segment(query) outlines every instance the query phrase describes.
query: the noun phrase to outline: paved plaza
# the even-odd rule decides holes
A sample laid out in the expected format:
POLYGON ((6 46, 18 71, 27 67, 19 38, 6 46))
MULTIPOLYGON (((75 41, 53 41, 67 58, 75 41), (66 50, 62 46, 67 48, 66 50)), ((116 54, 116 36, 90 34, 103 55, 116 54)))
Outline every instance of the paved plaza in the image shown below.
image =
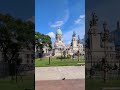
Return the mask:
POLYGON ((83 79, 72 79, 70 80, 47 80, 41 81, 43 80, 39 81, 36 81, 35 84, 35 90, 85 90, 85 80, 83 79))
POLYGON ((60 67, 35 67, 35 81, 46 80, 62 80, 63 78, 68 79, 85 79, 85 66, 62 66, 60 67))

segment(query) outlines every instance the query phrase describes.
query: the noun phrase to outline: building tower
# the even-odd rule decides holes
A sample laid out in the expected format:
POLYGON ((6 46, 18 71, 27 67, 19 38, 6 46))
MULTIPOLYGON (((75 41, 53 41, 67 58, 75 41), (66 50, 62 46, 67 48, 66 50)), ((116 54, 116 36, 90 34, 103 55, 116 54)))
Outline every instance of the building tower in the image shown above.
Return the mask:
POLYGON ((98 27, 97 21, 98 21, 97 17, 94 12, 92 15, 92 20, 90 22, 90 28, 88 32, 88 37, 90 40, 90 50, 91 48, 94 52, 94 50, 99 50, 100 48, 100 44, 101 46, 100 41, 101 40, 100 37, 101 39, 100 34, 98 27), (96 44, 96 42, 97 42, 97 43, 96 44))
POLYGON ((62 32, 60 28, 58 28, 56 32, 56 38, 54 46, 54 51, 53 52, 55 56, 61 56, 63 51, 65 47, 65 46, 63 42, 62 36, 62 32))
POLYGON ((58 30, 56 32, 56 36, 55 47, 63 47, 64 45, 62 37, 62 32, 60 28, 58 28, 58 30))
POLYGON ((78 40, 77 43, 79 47, 80 44, 80 36, 78 34, 78 40))
POLYGON ((56 41, 57 43, 62 42, 63 42, 62 39, 62 32, 60 28, 59 27, 56 33, 56 41))
POLYGON ((77 45, 76 34, 77 33, 73 32, 72 39, 72 47, 73 51, 77 51, 78 50, 77 45))

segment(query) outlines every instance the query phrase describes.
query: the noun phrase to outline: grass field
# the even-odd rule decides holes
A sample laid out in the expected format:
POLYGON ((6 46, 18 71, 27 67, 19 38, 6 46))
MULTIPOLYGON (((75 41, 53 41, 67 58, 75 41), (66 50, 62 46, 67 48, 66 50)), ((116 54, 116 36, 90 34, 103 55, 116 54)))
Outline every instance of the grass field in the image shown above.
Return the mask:
MULTIPOLYGON (((107 80, 105 84, 103 80, 95 79, 94 80, 86 79, 86 90, 104 90, 101 88, 110 87, 120 87, 120 80, 112 79, 114 80, 107 80)), ((107 90, 108 90, 108 89, 107 88, 107 90)), ((113 90, 113 89, 112 88, 112 90, 113 90)))
POLYGON ((19 78, 21 77, 18 77, 18 81, 17 84, 15 80, 13 80, 12 82, 11 77, 7 77, 3 79, 2 77, 0 80, 0 90, 34 90, 34 74, 30 74, 30 75, 23 76, 23 81, 19 78))
POLYGON ((77 63, 85 63, 85 60, 80 59, 79 61, 76 59, 64 59, 60 60, 62 59, 51 58, 50 63, 49 65, 49 58, 45 57, 47 58, 43 58, 39 59, 41 58, 35 59, 35 67, 43 67, 56 66, 78 66, 79 64, 77 63))

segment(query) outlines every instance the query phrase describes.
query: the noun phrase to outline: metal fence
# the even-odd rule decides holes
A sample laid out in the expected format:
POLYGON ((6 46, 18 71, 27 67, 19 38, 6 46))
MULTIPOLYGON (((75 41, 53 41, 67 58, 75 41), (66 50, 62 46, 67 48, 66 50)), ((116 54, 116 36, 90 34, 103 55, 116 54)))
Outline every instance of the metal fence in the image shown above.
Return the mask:
POLYGON ((86 77, 88 78, 103 79, 104 77, 104 75, 106 75, 106 79, 110 80, 113 79, 119 80, 120 78, 120 54, 118 57, 118 53, 115 51, 106 51, 106 56, 105 53, 104 55, 105 51, 90 51, 86 52, 86 77), (93 56, 95 55, 94 54, 99 55, 97 56, 93 56), (102 61, 104 58, 104 62, 102 61), (95 53, 93 54, 91 53, 95 53), (96 54, 97 53, 99 54, 96 54))
MULTIPOLYGON (((30 71, 34 71, 35 66, 33 65, 35 64, 21 64, 20 66, 16 66, 15 70, 17 70, 17 74, 19 75, 20 73, 24 73, 25 74, 30 71)), ((9 76, 10 73, 9 69, 10 71, 8 63, 6 63, 0 62, 0 77, 4 77, 9 76)))

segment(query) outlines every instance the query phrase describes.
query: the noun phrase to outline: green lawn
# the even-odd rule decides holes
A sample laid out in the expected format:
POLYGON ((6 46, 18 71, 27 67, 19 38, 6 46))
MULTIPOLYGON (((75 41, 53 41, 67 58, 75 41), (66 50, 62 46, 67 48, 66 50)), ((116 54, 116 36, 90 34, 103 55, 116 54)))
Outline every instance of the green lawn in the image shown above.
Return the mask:
POLYGON ((23 83, 20 78, 21 77, 18 77, 18 81, 17 84, 15 80, 13 80, 12 82, 11 77, 7 77, 3 79, 2 77, 0 80, 0 90, 26 90, 24 89, 28 90, 26 89, 33 90, 34 90, 34 74, 30 74, 30 75, 23 76, 23 83))
POLYGON ((71 60, 73 59, 61 59, 63 60, 59 59, 54 58, 56 57, 52 58, 51 57, 50 64, 49 63, 49 58, 45 57, 47 58, 42 58, 41 61, 39 57, 39 59, 35 59, 35 66, 38 67, 43 67, 56 66, 76 66, 80 65, 76 63, 85 63, 85 60, 80 59, 79 61, 76 59, 71 60))
POLYGON ((109 87, 120 87, 120 80, 115 80, 117 79, 111 80, 107 80, 107 82, 105 84, 103 80, 95 79, 94 80, 86 79, 86 85, 85 83, 86 87, 86 90, 102 90, 102 88, 109 87))

